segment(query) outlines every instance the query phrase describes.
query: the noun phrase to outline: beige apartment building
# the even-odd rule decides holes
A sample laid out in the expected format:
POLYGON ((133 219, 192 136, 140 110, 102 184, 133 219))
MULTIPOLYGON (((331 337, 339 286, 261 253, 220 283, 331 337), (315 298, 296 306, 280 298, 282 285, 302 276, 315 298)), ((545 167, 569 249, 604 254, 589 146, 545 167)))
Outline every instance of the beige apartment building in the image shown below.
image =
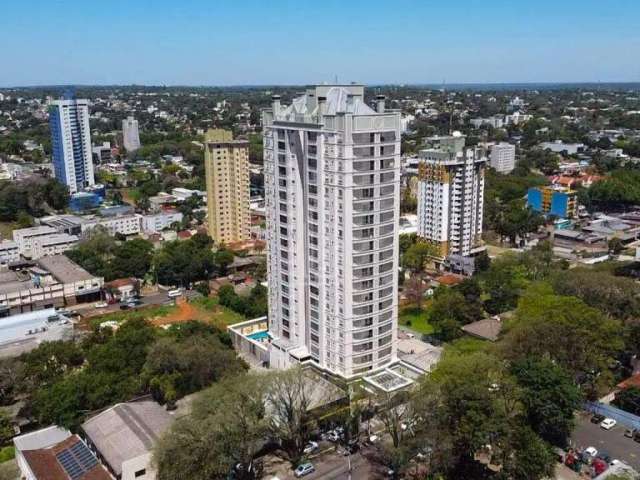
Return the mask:
POLYGON ((207 131, 205 138, 205 163, 207 194, 209 235, 217 242, 228 244, 247 241, 250 235, 249 186, 249 143, 245 140, 234 140, 232 132, 220 129, 207 131))

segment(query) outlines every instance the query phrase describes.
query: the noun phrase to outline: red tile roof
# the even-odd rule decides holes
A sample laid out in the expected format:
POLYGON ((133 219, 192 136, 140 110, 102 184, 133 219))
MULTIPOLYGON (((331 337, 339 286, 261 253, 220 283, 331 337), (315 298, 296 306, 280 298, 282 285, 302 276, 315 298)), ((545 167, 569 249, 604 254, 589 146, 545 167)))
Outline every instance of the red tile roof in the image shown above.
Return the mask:
MULTIPOLYGON (((37 480, 69 480, 70 478, 56 457, 57 454, 71 447, 82 440, 76 435, 73 435, 50 448, 22 451, 23 456, 28 464, 37 480)), ((76 479, 78 480, 110 480, 111 477, 100 463, 98 463, 76 479)))
POLYGON ((617 387, 622 390, 631 387, 631 386, 640 387, 640 373, 633 375, 618 384, 617 387))

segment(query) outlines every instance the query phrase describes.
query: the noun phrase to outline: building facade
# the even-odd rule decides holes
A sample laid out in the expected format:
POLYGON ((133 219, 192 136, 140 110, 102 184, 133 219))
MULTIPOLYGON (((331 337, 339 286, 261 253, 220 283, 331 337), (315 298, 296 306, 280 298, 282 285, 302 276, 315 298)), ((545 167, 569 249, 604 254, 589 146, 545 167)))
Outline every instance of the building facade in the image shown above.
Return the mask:
POLYGON ((51 235, 41 236, 34 239, 31 252, 31 260, 38 259, 45 256, 62 254, 64 252, 73 248, 77 245, 79 238, 75 235, 71 235, 64 233, 56 233, 51 235))
POLYGON ((138 122, 133 116, 129 116, 122 121, 123 140, 123 144, 127 152, 133 152, 140 148, 141 145, 139 135, 139 127, 138 122))
POLYGON ((125 215, 110 217, 92 217, 83 222, 82 227, 82 234, 91 230, 97 227, 101 227, 107 230, 110 235, 114 235, 119 234, 127 236, 130 235, 136 235, 141 232, 142 216, 137 214, 125 215))
POLYGON ((442 260, 452 256, 471 257, 481 249, 484 185, 484 171, 487 160, 483 148, 465 148, 465 137, 459 134, 453 136, 435 137, 429 139, 433 146, 420 152, 420 158, 418 190, 418 236, 435 245, 442 260))
POLYGON ((52 155, 55 177, 69 188, 70 193, 76 193, 95 184, 90 133, 88 100, 71 98, 66 98, 51 102, 49 109, 49 118, 52 140, 52 155))
POLYGON ((12 262, 18 261, 20 258, 20 254, 18 246, 16 242, 9 240, 2 240, 0 243, 0 266, 5 266, 12 262))
POLYGON ((270 365, 276 368, 285 368, 293 363, 309 360, 328 372, 348 378, 384 369, 396 361, 400 147, 400 112, 385 111, 384 98, 378 98, 375 111, 364 102, 364 86, 352 85, 321 85, 309 89, 289 106, 281 106, 279 96, 273 96, 272 110, 263 111, 266 219, 268 254, 270 365))
POLYGON ((490 166, 500 173, 507 174, 511 172, 515 168, 516 154, 515 146, 505 142, 501 142, 492 146, 491 149, 490 166))
POLYGON ((206 135, 205 142, 205 163, 207 194, 208 224, 210 236, 218 243, 227 243, 244 242, 250 240, 250 219, 249 200, 250 196, 249 181, 249 143, 245 140, 233 140, 232 132, 223 130, 209 130, 206 135))
POLYGON ((536 211, 545 215, 553 215, 560 218, 575 218, 577 215, 578 204, 577 197, 577 191, 566 188, 555 186, 544 186, 540 187, 533 187, 528 190, 527 197, 527 205, 536 211))

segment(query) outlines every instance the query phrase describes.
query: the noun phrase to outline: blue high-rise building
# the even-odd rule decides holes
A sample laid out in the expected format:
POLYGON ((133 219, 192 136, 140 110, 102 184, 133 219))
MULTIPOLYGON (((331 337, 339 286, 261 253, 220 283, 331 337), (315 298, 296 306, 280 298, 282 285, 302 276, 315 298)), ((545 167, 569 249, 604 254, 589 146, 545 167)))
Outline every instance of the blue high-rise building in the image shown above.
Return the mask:
POLYGON ((52 102, 49 109, 49 120, 52 138, 52 157, 55 176, 59 181, 67 186, 72 194, 79 192, 95 184, 90 134, 88 100, 72 98, 69 94, 63 99, 57 100, 52 102))

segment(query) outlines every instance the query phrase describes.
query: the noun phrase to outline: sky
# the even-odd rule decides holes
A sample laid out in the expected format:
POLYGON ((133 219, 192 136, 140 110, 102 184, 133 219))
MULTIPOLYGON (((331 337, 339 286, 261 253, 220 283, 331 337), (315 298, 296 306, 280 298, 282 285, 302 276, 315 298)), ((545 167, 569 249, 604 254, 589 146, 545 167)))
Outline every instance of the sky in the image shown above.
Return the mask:
POLYGON ((296 85, 335 81, 374 84, 400 84, 640 81, 640 0, 385 0, 45 0, 1 0, 0 5, 0 86, 126 84, 163 85, 296 85))

